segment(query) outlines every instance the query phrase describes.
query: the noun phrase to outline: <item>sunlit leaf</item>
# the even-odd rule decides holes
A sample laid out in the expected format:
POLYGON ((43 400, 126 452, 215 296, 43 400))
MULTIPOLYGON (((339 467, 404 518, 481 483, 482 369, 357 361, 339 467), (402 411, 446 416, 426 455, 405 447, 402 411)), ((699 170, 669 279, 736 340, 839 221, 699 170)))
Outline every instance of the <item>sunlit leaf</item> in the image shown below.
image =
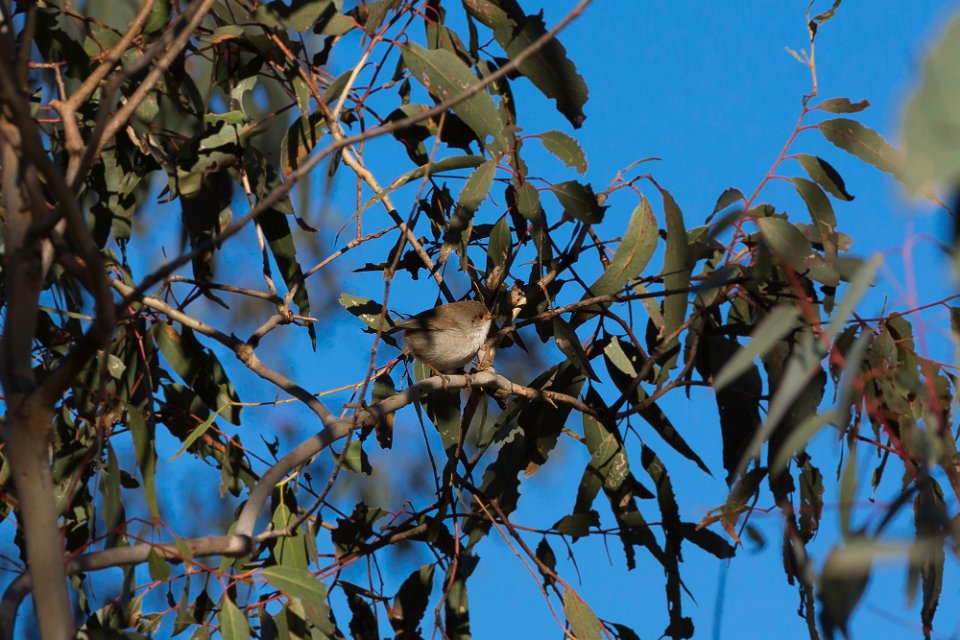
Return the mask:
POLYGON ((566 166, 574 168, 581 174, 585 173, 587 169, 587 159, 582 149, 577 141, 571 137, 559 131, 549 131, 538 136, 546 149, 563 162, 566 166))
POLYGON ((632 279, 638 277, 651 258, 659 240, 657 221, 646 198, 641 197, 641 201, 632 213, 631 218, 623 237, 607 267, 597 280, 590 286, 584 297, 600 296, 615 293, 620 290, 632 279))
POLYGON ((818 127, 825 137, 833 144, 883 171, 894 174, 899 173, 901 161, 897 150, 893 147, 876 132, 856 121, 844 118, 838 118, 821 122, 818 127))
POLYGON ((579 640, 600 640, 602 635, 603 627, 596 615, 578 595, 568 588, 564 591, 563 604, 563 610, 574 636, 579 640))
POLYGON ((220 625, 221 633, 224 638, 229 638, 232 640, 249 640, 250 636, 250 629, 245 615, 233 602, 226 593, 221 600, 220 605, 220 609, 217 618, 220 625))
MULTIPOLYGON (((478 79, 458 57, 449 51, 441 49, 430 51, 411 42, 401 46, 401 53, 404 61, 415 77, 437 100, 444 101, 461 94, 466 90, 478 83, 478 79)), ((482 143, 494 153, 506 150, 503 124, 491 97, 486 91, 481 91, 453 107, 453 111, 475 132, 482 143)))

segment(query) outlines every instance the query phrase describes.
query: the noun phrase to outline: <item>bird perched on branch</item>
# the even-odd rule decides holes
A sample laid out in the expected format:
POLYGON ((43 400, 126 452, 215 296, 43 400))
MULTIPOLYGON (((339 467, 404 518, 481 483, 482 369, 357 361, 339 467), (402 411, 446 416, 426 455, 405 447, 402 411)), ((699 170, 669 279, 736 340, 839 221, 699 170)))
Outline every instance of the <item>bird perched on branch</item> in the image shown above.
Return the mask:
POLYGON ((424 311, 395 325, 390 331, 402 331, 406 347, 418 358, 439 373, 448 373, 462 368, 470 362, 485 343, 494 316, 482 302, 469 300, 441 305, 424 311))

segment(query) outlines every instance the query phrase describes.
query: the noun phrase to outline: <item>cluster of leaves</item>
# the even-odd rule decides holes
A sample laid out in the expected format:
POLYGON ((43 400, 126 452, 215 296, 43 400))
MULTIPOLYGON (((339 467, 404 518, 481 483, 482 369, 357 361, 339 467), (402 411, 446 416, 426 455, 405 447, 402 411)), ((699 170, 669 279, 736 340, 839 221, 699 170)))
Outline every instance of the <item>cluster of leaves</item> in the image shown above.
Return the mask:
MULTIPOLYGON (((383 274, 388 284, 380 301, 344 293, 339 301, 382 341, 390 283, 399 278, 435 280, 441 299, 453 300, 449 282, 467 281, 474 295, 508 320, 497 346, 502 351, 542 348, 549 363, 515 393, 497 393, 498 411, 482 428, 472 428, 483 393, 437 392, 421 400, 445 453, 435 502, 394 512, 363 502, 341 511, 322 489, 312 507, 286 483, 272 489, 272 532, 237 559, 224 552, 219 566, 206 566, 183 539, 146 557, 151 588, 137 590, 136 568, 126 568, 120 596, 103 606, 83 596, 89 573, 72 576, 87 629, 208 633, 215 625, 229 638, 345 637, 328 590, 343 592, 353 638, 380 638, 379 607, 397 637, 418 637, 431 599, 445 637, 471 637, 467 584, 479 561, 478 546, 491 532, 506 538, 541 571, 544 598, 560 600, 570 633, 580 639, 637 637, 628 627, 599 618, 558 572, 554 545, 597 535, 617 535, 630 570, 640 550, 663 567, 668 638, 692 637, 694 621, 684 613, 683 552, 692 545, 718 558, 732 558, 756 501, 768 490, 784 517, 783 557, 787 580, 797 584, 811 637, 818 608, 825 633, 845 628, 888 524, 912 501, 917 537, 909 555, 912 584, 923 584, 923 625, 930 630, 940 593, 946 540, 953 532, 939 476, 960 496, 950 425, 955 380, 916 349, 911 323, 902 314, 869 321, 854 316, 854 307, 872 281, 878 264, 850 257, 833 204, 854 200, 837 170, 823 157, 784 151, 750 197, 736 187, 725 190, 701 226, 691 226, 671 193, 651 176, 617 177, 602 190, 584 181, 588 159, 568 132, 535 132, 514 90, 528 80, 574 129, 584 122, 587 86, 540 14, 527 15, 516 0, 462 0, 455 12, 438 0, 344 3, 338 0, 196 2, 184 8, 156 0, 108 76, 75 111, 80 134, 100 147, 75 188, 106 269, 120 314, 108 346, 54 404, 53 481, 68 555, 126 547, 151 535, 131 533, 122 490, 141 487, 153 526, 160 525, 157 430, 164 427, 187 453, 219 470, 221 494, 251 495, 264 471, 232 428, 247 414, 219 353, 231 352, 254 373, 326 415, 312 395, 254 356, 262 337, 281 326, 317 338, 307 283, 327 262, 305 270, 297 250, 316 229, 289 193, 324 158, 327 177, 351 172, 357 179, 356 236, 333 255, 391 233, 396 237, 389 255, 356 270, 383 274), (660 445, 692 463, 708 477, 711 470, 661 406, 664 395, 708 383, 715 388, 729 500, 700 523, 684 521, 660 445), (541 530, 534 549, 509 520, 520 502, 522 481, 552 461, 561 437, 582 448, 588 460, 568 514, 541 530), (805 445, 828 424, 846 449, 839 487, 842 540, 818 575, 805 548, 821 526, 825 475, 805 445), (437 560, 414 570, 393 595, 341 580, 342 568, 405 541, 426 545, 437 560), (872 481, 875 492, 892 457, 904 469, 902 485, 881 522, 856 522, 858 448, 867 446, 879 455, 872 481), (179 208, 182 253, 151 274, 136 273, 127 254, 159 251, 137 228, 138 218, 158 207, 179 208), (230 294, 266 302, 273 307, 249 338, 209 309, 230 294), (394 176, 384 188, 364 161, 365 140, 392 133, 394 176), (551 182, 529 168, 527 145, 540 145, 578 177, 551 182), (758 201, 767 181, 789 179, 805 207, 797 211, 758 201), (220 262, 227 243, 263 266, 263 290, 220 262), (93 136, 129 102, 136 110, 101 146, 93 136), (636 202, 625 228, 606 213, 627 194, 636 202), (199 18, 180 52, 163 66, 162 56, 193 17, 199 18), (254 224, 260 245, 245 247, 238 230, 254 224), (334 78, 324 66, 333 60, 357 60, 334 78), (456 196, 444 175, 469 172, 456 196), (404 218, 391 198, 406 198, 411 213, 404 218), (339 514, 335 523, 322 522, 318 507, 339 514), (148 610, 163 586, 167 604, 148 610), (192 278, 169 275, 189 262, 192 278), (780 176, 794 161, 804 175, 780 176), (831 384, 836 406, 821 408, 831 384), (244 199, 250 213, 233 213, 244 199), (708 527, 718 522, 729 540, 708 527)), ((19 46, 40 56, 28 64, 35 121, 52 158, 65 167, 74 155, 60 108, 125 35, 108 3, 89 1, 81 13, 67 3, 21 6, 19 46)), ((50 270, 36 325, 35 372, 40 380, 67 359, 87 329, 85 283, 65 258, 50 270)), ((868 103, 810 96, 803 100, 803 117, 836 146, 885 171, 899 173, 899 154, 877 134, 853 119, 868 103)), ((329 486, 341 472, 370 473, 365 440, 350 440, 337 456, 329 486)), ((394 397, 398 386, 390 371, 372 370, 355 400, 374 403, 394 397)), ((810 20, 810 44, 838 4, 810 20)), ((376 429, 380 445, 390 446, 387 418, 376 429)), ((1 477, 10 496, 9 463, 5 458, 1 477)))

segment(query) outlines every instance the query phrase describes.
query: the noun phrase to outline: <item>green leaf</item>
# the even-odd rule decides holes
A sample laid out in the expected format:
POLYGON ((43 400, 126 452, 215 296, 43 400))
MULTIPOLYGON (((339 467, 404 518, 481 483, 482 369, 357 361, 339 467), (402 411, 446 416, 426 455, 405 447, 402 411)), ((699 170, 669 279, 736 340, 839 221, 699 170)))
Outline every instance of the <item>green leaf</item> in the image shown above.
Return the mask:
POLYGON ((127 404, 127 424, 132 436, 137 463, 144 485, 144 496, 151 514, 155 518, 159 518, 159 509, 156 492, 156 472, 155 427, 152 419, 148 422, 141 411, 135 406, 127 404))
POLYGON ((191 432, 183 441, 183 443, 170 459, 172 461, 177 459, 180 455, 186 451, 201 437, 208 431, 213 424, 218 414, 214 412, 194 428, 191 432))
POLYGON ((388 616, 390 623, 398 637, 419 637, 417 629, 425 613, 431 591, 432 591, 435 565, 430 564, 412 572, 401 586, 392 604, 388 609, 388 616))
POLYGON ((838 238, 836 230, 837 223, 835 214, 829 199, 817 184, 803 178, 796 177, 789 179, 805 203, 809 212, 820 242, 823 246, 825 255, 829 258, 836 258, 838 251, 838 238))
POLYGON ((811 380, 821 370, 820 363, 827 353, 827 348, 820 337, 815 335, 809 330, 805 330, 797 339, 791 356, 785 366, 784 373, 776 393, 770 402, 766 419, 761 428, 757 429, 754 436, 745 450, 737 469, 738 473, 742 473, 751 459, 758 455, 763 442, 769 438, 791 407, 794 401, 807 387, 811 380))
POLYGON ((123 533, 123 524, 125 520, 125 510, 122 500, 120 482, 120 471, 118 459, 112 446, 106 445, 106 463, 100 475, 99 487, 102 500, 101 513, 105 530, 108 537, 108 544, 114 546, 119 538, 123 533))
POLYGON ((121 359, 114 354, 108 354, 107 363, 107 369, 109 374, 116 380, 120 380, 126 368, 126 366, 121 359))
MULTIPOLYGON (((400 46, 403 61, 417 80, 439 101, 444 101, 460 94, 478 83, 477 78, 463 62, 453 53, 443 49, 427 50, 413 43, 408 43, 400 46)), ((470 127, 485 146, 493 153, 503 152, 507 150, 503 123, 490 95, 485 91, 481 91, 453 107, 453 111, 470 127)))
POLYGON ((220 604, 220 609, 217 616, 218 621, 220 625, 221 637, 233 640, 250 640, 250 631, 246 617, 225 593, 220 604))
POLYGON ((169 323, 162 321, 155 321, 150 330, 165 359, 190 388, 201 398, 206 406, 235 425, 239 425, 241 410, 240 401, 232 384, 219 361, 211 351, 202 346, 189 328, 184 327, 179 335, 169 323))
POLYGON ((736 549, 720 536, 709 529, 700 527, 693 523, 682 522, 679 529, 684 538, 719 559, 725 559, 734 557, 736 553, 736 549))
POLYGON ((764 355, 778 342, 797 327, 798 309, 793 306, 782 305, 776 307, 764 317, 751 334, 751 339, 748 345, 737 350, 733 357, 729 359, 712 381, 713 389, 720 390, 744 373, 749 367, 753 366, 755 360, 764 355))
POLYGON ((833 315, 826 331, 826 336, 832 340, 838 335, 852 314, 855 307, 868 289, 874 282, 877 271, 882 262, 882 257, 877 253, 870 261, 861 265, 852 279, 833 315))
POLYGON ((464 247, 469 238, 469 231, 472 227, 474 215, 489 193, 497 167, 497 160, 490 160, 480 165, 469 177, 459 195, 458 203, 448 222, 441 251, 441 262, 445 261, 448 254, 456 247, 464 247))
POLYGON ((163 582, 170 576, 170 567, 164 557, 154 549, 149 549, 147 560, 149 575, 154 582, 163 582))
POLYGON ((556 184, 550 188, 564 209, 564 213, 587 224, 598 224, 602 222, 604 213, 607 207, 600 204, 590 184, 585 185, 577 181, 567 181, 556 184))
POLYGON ((757 223, 764 241, 773 253, 789 266, 796 268, 801 267, 806 259, 812 255, 813 250, 810 242, 798 228, 785 219, 768 217, 758 219, 757 223))
POLYGON ((380 325, 383 309, 382 305, 368 298, 360 297, 345 293, 342 293, 338 298, 339 303, 349 312, 360 320, 371 329, 376 330, 380 327, 384 331, 388 330, 390 326, 387 319, 383 320, 382 328, 380 325))
POLYGON ((825 190, 835 197, 845 201, 853 201, 855 197, 847 192, 843 179, 833 166, 821 158, 805 154, 796 154, 796 158, 810 177, 825 190))
POLYGON ((517 209, 523 218, 534 223, 541 223, 543 220, 543 212, 540 201, 539 192, 531 183, 526 182, 521 185, 517 191, 517 209))
POLYGON ((825 137, 833 144, 883 171, 897 175, 901 164, 899 153, 881 136, 875 131, 853 120, 841 118, 823 121, 817 126, 825 137))
POLYGON ((352 440, 346 448, 346 454, 344 457, 344 467, 356 473, 362 473, 370 476, 373 470, 366 453, 362 447, 362 443, 358 440, 352 440))
MULTIPOLYGON (((588 97, 588 89, 584 80, 578 73, 575 65, 568 59, 565 48, 558 40, 554 39, 525 59, 519 66, 519 71, 526 77, 548 98, 555 100, 557 109, 575 128, 579 128, 586 117, 582 109, 588 97)), ((541 15, 525 15, 517 0, 463 0, 463 4, 471 16, 494 31, 494 37, 510 58, 516 57, 547 32, 541 15)))
POLYGON ((819 106, 822 110, 832 113, 854 113, 863 111, 870 106, 869 101, 865 99, 855 103, 848 98, 831 98, 823 101, 819 106))
POLYGON ((811 464, 808 457, 803 464, 799 480, 800 489, 799 524, 801 538, 805 543, 811 541, 818 531, 823 509, 823 498, 824 490, 822 473, 811 464))
POLYGON ((275 565, 263 569, 260 574, 267 582, 288 596, 304 600, 325 601, 327 597, 327 585, 305 569, 281 565, 275 565))
POLYGON ((280 165, 282 174, 284 178, 297 169, 303 161, 315 147, 323 135, 323 131, 326 121, 318 110, 312 114, 305 114, 297 118, 289 128, 280 143, 280 165))
POLYGON ((348 605, 352 614, 349 625, 349 629, 354 640, 379 640, 376 618, 370 605, 360 594, 364 591, 357 586, 340 580, 340 585, 346 594, 348 605))
POLYGON ((337 11, 335 0, 291 0, 290 6, 281 0, 275 0, 260 5, 257 10, 250 18, 254 21, 267 27, 274 27, 291 28, 299 32, 303 32, 313 27, 316 22, 329 20, 337 11))
POLYGON ((561 534, 570 536, 574 538, 584 537, 588 535, 591 527, 599 527, 599 517, 596 511, 591 511, 583 513, 575 513, 563 517, 555 523, 552 528, 561 534))
POLYGON ((956 134, 960 127, 960 85, 957 71, 960 66, 960 18, 954 18, 940 40, 929 53, 925 63, 921 84, 908 103, 902 129, 904 156, 903 180, 910 191, 916 193, 942 186, 955 187, 960 179, 960 156, 957 152, 956 134))
MULTIPOLYGON (((257 220, 263 232, 282 278, 289 291, 294 291, 292 298, 301 316, 309 316, 311 308, 306 285, 303 281, 303 272, 297 257, 297 251, 288 219, 293 213, 293 206, 289 196, 285 196, 278 202, 263 212, 257 220)), ((255 177, 257 199, 264 197, 281 183, 272 167, 267 167, 255 177)), ((311 331, 312 342, 315 349, 315 332, 311 331)))
POLYGON ((365 203, 358 213, 362 213, 381 200, 403 186, 428 175, 436 175, 449 171, 478 167, 485 162, 483 156, 465 155, 444 158, 436 162, 431 162, 405 173, 393 181, 388 188, 384 189, 365 203))
MULTIPOLYGON (((668 290, 683 290, 689 286, 692 265, 689 256, 689 247, 683 214, 673 197, 668 191, 658 186, 663 202, 667 231, 667 236, 664 254, 664 287, 668 290)), ((685 321, 689 294, 681 291, 666 297, 663 302, 663 315, 664 319, 663 338, 675 332, 685 321)), ((672 369, 676 361, 676 354, 663 364, 663 371, 672 369)), ((673 344, 677 344, 679 340, 675 339, 673 344)))
POLYGON ((651 258, 659 240, 657 222, 647 199, 641 196, 641 201, 632 213, 629 225, 609 264, 605 270, 584 295, 584 298, 612 294, 620 290, 632 279, 638 277, 651 258))
POLYGON ((512 236, 508 218, 505 213, 494 225, 490 233, 487 251, 487 289, 496 290, 502 284, 509 269, 508 263, 511 258, 513 247, 512 236))
MULTIPOLYGON (((640 412, 641 417, 649 424, 666 443, 683 456, 693 462, 703 471, 712 476, 709 469, 700 457, 688 444, 666 415, 658 404, 654 402, 640 412)), ((646 398, 646 393, 640 388, 641 401, 646 398)))
POLYGON ((559 350, 576 366, 585 374, 593 380, 600 380, 594 372, 584 349, 573 327, 559 316, 555 316, 552 325, 555 342, 559 350))
POLYGON ((580 175, 585 174, 587 168, 587 159, 582 149, 579 144, 575 139, 560 131, 552 130, 538 136, 545 148, 567 166, 575 168, 580 175))
POLYGON ((716 214, 725 209, 738 202, 746 202, 746 197, 739 189, 731 187, 724 190, 718 198, 713 210, 706 220, 706 224, 710 222, 716 214))
POLYGON ((573 635, 579 640, 601 640, 603 627, 595 613, 589 607, 575 592, 568 588, 564 590, 563 603, 563 612, 570 625, 573 635))

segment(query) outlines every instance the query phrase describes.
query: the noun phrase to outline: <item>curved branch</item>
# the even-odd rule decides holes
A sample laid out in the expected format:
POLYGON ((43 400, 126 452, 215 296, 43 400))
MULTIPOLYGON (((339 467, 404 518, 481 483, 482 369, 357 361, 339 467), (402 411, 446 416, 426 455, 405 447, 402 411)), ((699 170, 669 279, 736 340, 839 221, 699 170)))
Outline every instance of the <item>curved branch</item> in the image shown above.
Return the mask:
MULTIPOLYGON (((133 566, 146 562, 151 552, 159 553, 166 560, 176 563, 185 561, 182 549, 173 543, 159 544, 148 544, 144 543, 126 547, 118 547, 81 555, 66 564, 66 575, 74 575, 79 573, 123 566, 133 566)), ((236 535, 214 536, 182 540, 190 552, 191 558, 205 557, 215 555, 233 557, 240 557, 249 553, 252 546, 252 539, 236 535)), ((6 590, 0 603, 0 639, 10 640, 14 638, 17 612, 22 601, 33 590, 33 582, 29 573, 25 572, 17 577, 6 590)))
MULTIPOLYGON (((231 350, 238 359, 252 371, 304 403, 319 417, 322 423, 326 424, 334 419, 333 415, 326 406, 307 390, 285 376, 263 364, 256 355, 253 346, 232 335, 227 334, 171 306, 158 298, 140 295, 139 302, 155 310, 203 335, 210 337, 231 350)), ((114 278, 110 278, 110 286, 129 299, 134 293, 134 288, 114 278)))

